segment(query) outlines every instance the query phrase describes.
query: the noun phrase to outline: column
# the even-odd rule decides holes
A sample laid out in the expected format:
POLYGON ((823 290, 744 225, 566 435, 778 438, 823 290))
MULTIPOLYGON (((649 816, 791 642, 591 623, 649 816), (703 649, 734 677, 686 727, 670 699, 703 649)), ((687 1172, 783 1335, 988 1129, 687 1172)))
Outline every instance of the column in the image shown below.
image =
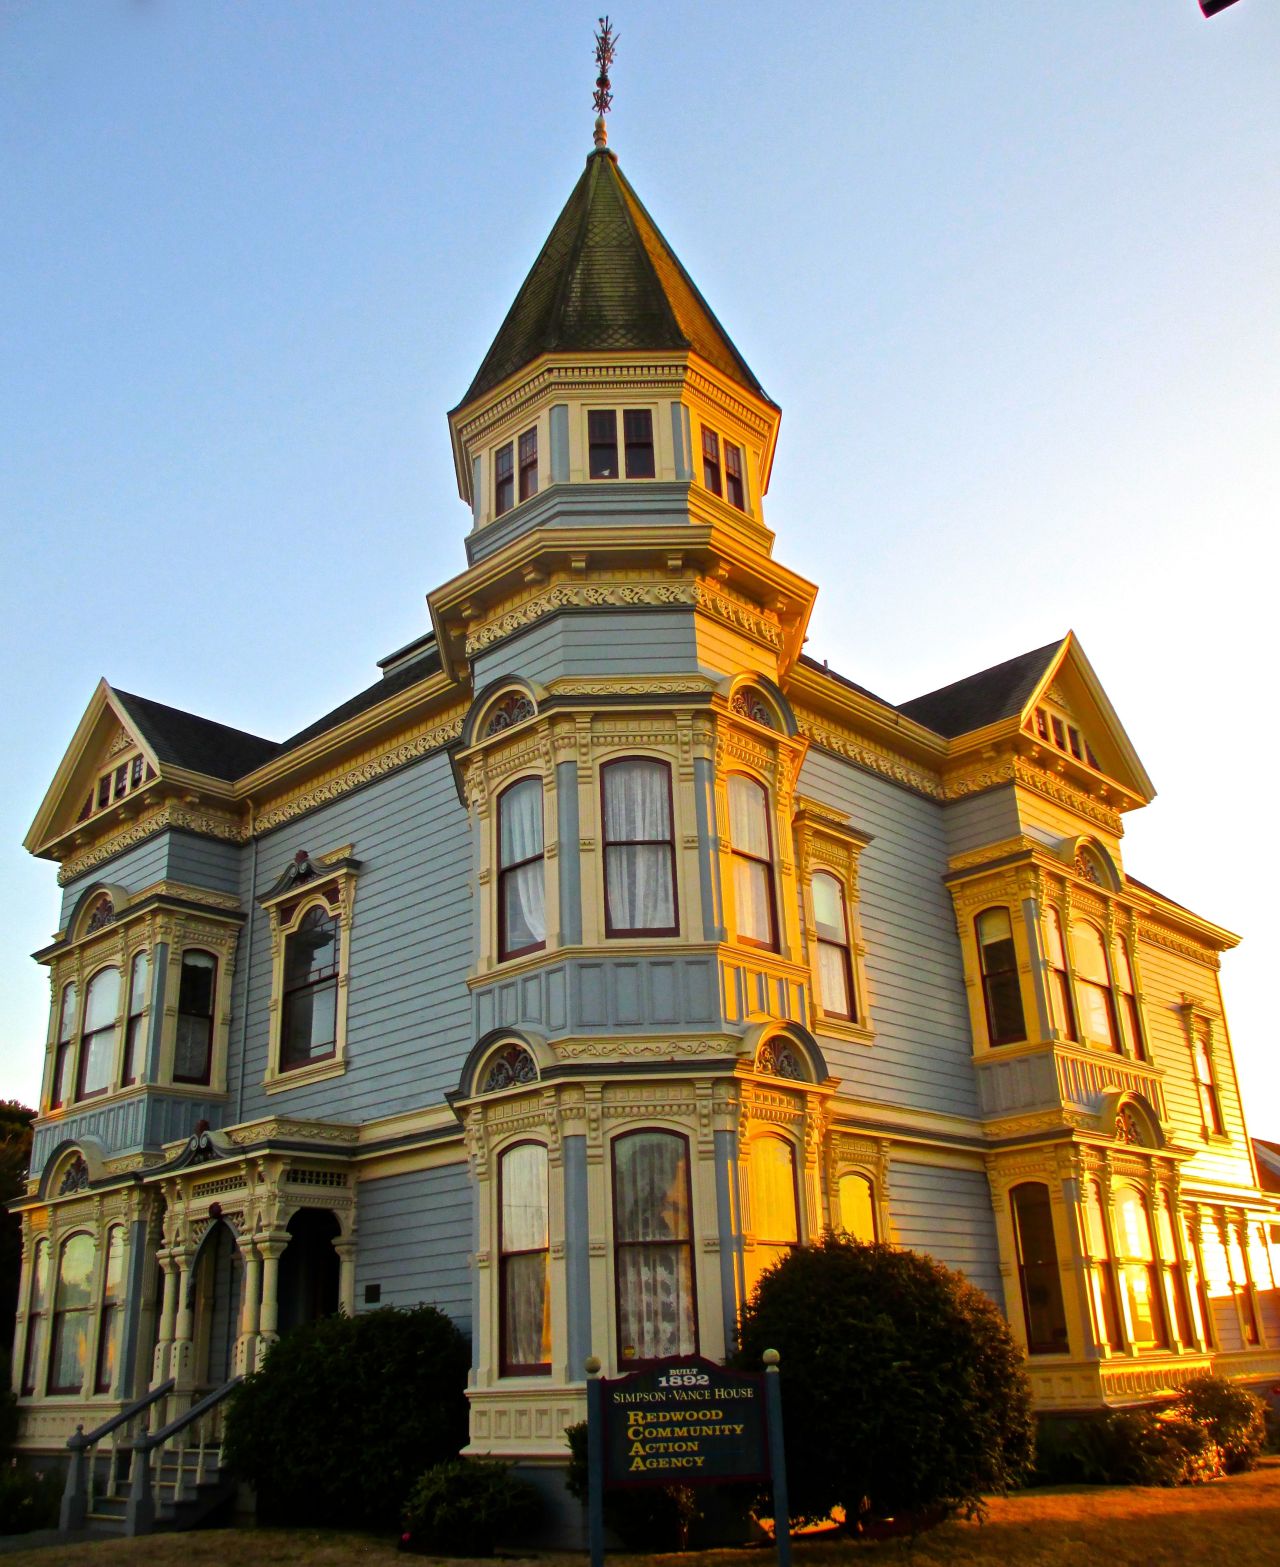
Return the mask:
POLYGON ((160 1321, 154 1358, 151 1386, 156 1387, 169 1377, 175 1328, 179 1285, 178 1267, 170 1249, 162 1249, 157 1252, 157 1261, 163 1276, 163 1291, 160 1321))
POLYGON ((247 1375, 256 1370, 261 1360, 257 1344, 260 1319, 260 1301, 262 1278, 262 1262, 252 1237, 244 1235, 238 1241, 243 1261, 242 1298, 239 1331, 234 1359, 234 1369, 237 1375, 247 1375))
POLYGON ((262 1259, 262 1289, 259 1337, 262 1350, 278 1338, 279 1298, 279 1261, 287 1246, 289 1238, 286 1231, 274 1231, 257 1238, 257 1249, 262 1259))
POLYGON ((339 1260, 339 1306, 342 1313, 354 1317, 356 1301, 356 1265, 357 1241, 353 1235, 341 1235, 332 1243, 339 1260))
POLYGON ((194 1269, 198 1261, 191 1251, 184 1248, 171 1250, 177 1269, 176 1306, 169 1374, 176 1380, 175 1392, 191 1391, 195 1379, 194 1354, 194 1315, 193 1304, 194 1269))

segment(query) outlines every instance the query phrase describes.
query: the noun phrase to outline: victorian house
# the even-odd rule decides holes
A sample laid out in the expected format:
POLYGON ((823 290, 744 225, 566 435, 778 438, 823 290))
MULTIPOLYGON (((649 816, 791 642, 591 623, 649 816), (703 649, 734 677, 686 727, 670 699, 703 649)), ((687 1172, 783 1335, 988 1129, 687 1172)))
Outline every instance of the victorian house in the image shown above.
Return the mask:
POLYGON ((1009 1317, 1043 1410, 1077 1410, 1153 1398, 1200 1368, 1259 1382, 1280 1376, 1280 1194, 1260 1190, 1219 990, 1219 961, 1238 938, 1131 875, 1122 850, 1125 815, 1150 803, 1154 787, 1073 634, 896 707, 802 652, 817 588, 779 561, 764 510, 780 416, 600 139, 449 425, 460 494, 470 511, 464 570, 428 594, 430 629, 383 660, 372 684, 298 734, 272 741, 99 684, 39 810, 26 847, 59 866, 61 927, 41 952, 52 995, 29 1193, 14 1371, 26 1451, 51 1452, 148 1396, 170 1418, 257 1365, 274 1337, 320 1313, 434 1302, 474 1340, 469 1451, 559 1469, 566 1427, 584 1416, 584 1360, 598 1354, 609 1373, 678 1353, 727 1354, 740 1305, 765 1267, 829 1228, 929 1252, 987 1290, 1009 1317))

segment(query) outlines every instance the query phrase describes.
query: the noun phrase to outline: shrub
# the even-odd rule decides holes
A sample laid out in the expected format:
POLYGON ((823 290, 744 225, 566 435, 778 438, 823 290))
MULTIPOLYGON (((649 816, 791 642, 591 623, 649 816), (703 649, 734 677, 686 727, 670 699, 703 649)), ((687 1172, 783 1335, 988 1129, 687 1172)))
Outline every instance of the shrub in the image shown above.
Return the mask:
MULTIPOLYGON (((604 1523, 630 1550, 663 1552, 686 1549, 691 1528, 703 1518, 694 1487, 670 1485, 626 1489, 608 1488, 604 1497, 604 1523)), ((584 1422, 565 1429, 571 1455, 565 1486, 574 1497, 585 1503, 588 1497, 587 1426, 584 1422)), ((715 1488, 730 1493, 729 1500, 744 1517, 751 1498, 745 1488, 728 1486, 715 1488)))
POLYGON ((1175 1407, 1180 1416, 1202 1428, 1221 1453, 1221 1470, 1230 1475, 1255 1468, 1267 1438, 1266 1407, 1260 1397, 1225 1379, 1205 1374, 1191 1378, 1181 1386, 1175 1407))
POLYGON ((422 1554, 439 1555, 490 1556, 497 1541, 534 1524, 540 1509, 539 1495, 531 1485, 514 1476, 506 1463, 455 1460, 428 1468, 411 1491, 405 1509, 400 1548, 422 1554))
POLYGON ((237 1388, 228 1409, 225 1453, 230 1467, 257 1488, 260 1517, 267 1521, 394 1528, 411 1483, 430 1465, 455 1457, 467 1436, 466 1380, 470 1357, 467 1341, 448 1318, 431 1306, 409 1310, 385 1309, 352 1317, 338 1315, 292 1331, 271 1347, 262 1368, 237 1388))
POLYGON ((1174 1412, 1147 1408, 1115 1412, 1099 1425, 1089 1428, 1091 1451, 1087 1452, 1084 1479, 1101 1484, 1171 1487, 1209 1479, 1219 1472, 1219 1454, 1210 1436, 1202 1426, 1174 1412))
POLYGON ((739 1367, 758 1370, 766 1347, 779 1350, 790 1502, 793 1517, 817 1520, 841 1506, 852 1528, 890 1517, 925 1523, 954 1512, 979 1513, 983 1493, 1006 1491, 1030 1465, 1033 1444, 1029 1385, 1007 1325, 992 1301, 962 1277, 923 1255, 829 1236, 816 1246, 797 1250, 763 1276, 741 1319, 739 1367))
MULTIPOLYGON (((12 1451, 18 1432, 19 1417, 17 1399, 11 1388, 7 1383, 0 1385, 0 1459, 6 1459, 12 1451)), ((7 1371, 7 1365, 3 1357, 0 1357, 0 1376, 4 1376, 7 1371)))
POLYGON ((63 1477, 55 1472, 42 1473, 5 1464, 0 1470, 0 1536, 25 1533, 36 1529, 55 1528, 58 1524, 63 1485, 63 1477))

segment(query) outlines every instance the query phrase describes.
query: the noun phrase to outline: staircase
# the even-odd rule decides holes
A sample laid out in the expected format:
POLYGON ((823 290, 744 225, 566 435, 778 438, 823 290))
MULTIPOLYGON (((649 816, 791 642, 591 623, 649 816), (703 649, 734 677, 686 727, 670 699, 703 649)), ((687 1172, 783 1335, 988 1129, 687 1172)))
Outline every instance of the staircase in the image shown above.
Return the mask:
POLYGON ((147 1428, 150 1410, 174 1388, 172 1382, 163 1384, 90 1433, 80 1428, 68 1442, 71 1457, 59 1520, 62 1534, 134 1535, 165 1530, 186 1530, 221 1521, 233 1506, 238 1482, 223 1468, 221 1450, 223 1402, 242 1379, 236 1376, 152 1433, 147 1428))

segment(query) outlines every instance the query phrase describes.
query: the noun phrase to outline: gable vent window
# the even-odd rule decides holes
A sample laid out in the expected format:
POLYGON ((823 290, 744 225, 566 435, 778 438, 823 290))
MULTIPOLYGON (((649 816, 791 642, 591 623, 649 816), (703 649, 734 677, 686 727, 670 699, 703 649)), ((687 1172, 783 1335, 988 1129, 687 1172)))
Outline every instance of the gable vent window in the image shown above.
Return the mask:
POLYGON ((1062 752, 1068 754, 1097 771, 1101 771, 1101 764, 1080 729, 1066 717, 1043 707, 1036 707, 1034 717, 1034 726, 1037 737, 1062 752))

